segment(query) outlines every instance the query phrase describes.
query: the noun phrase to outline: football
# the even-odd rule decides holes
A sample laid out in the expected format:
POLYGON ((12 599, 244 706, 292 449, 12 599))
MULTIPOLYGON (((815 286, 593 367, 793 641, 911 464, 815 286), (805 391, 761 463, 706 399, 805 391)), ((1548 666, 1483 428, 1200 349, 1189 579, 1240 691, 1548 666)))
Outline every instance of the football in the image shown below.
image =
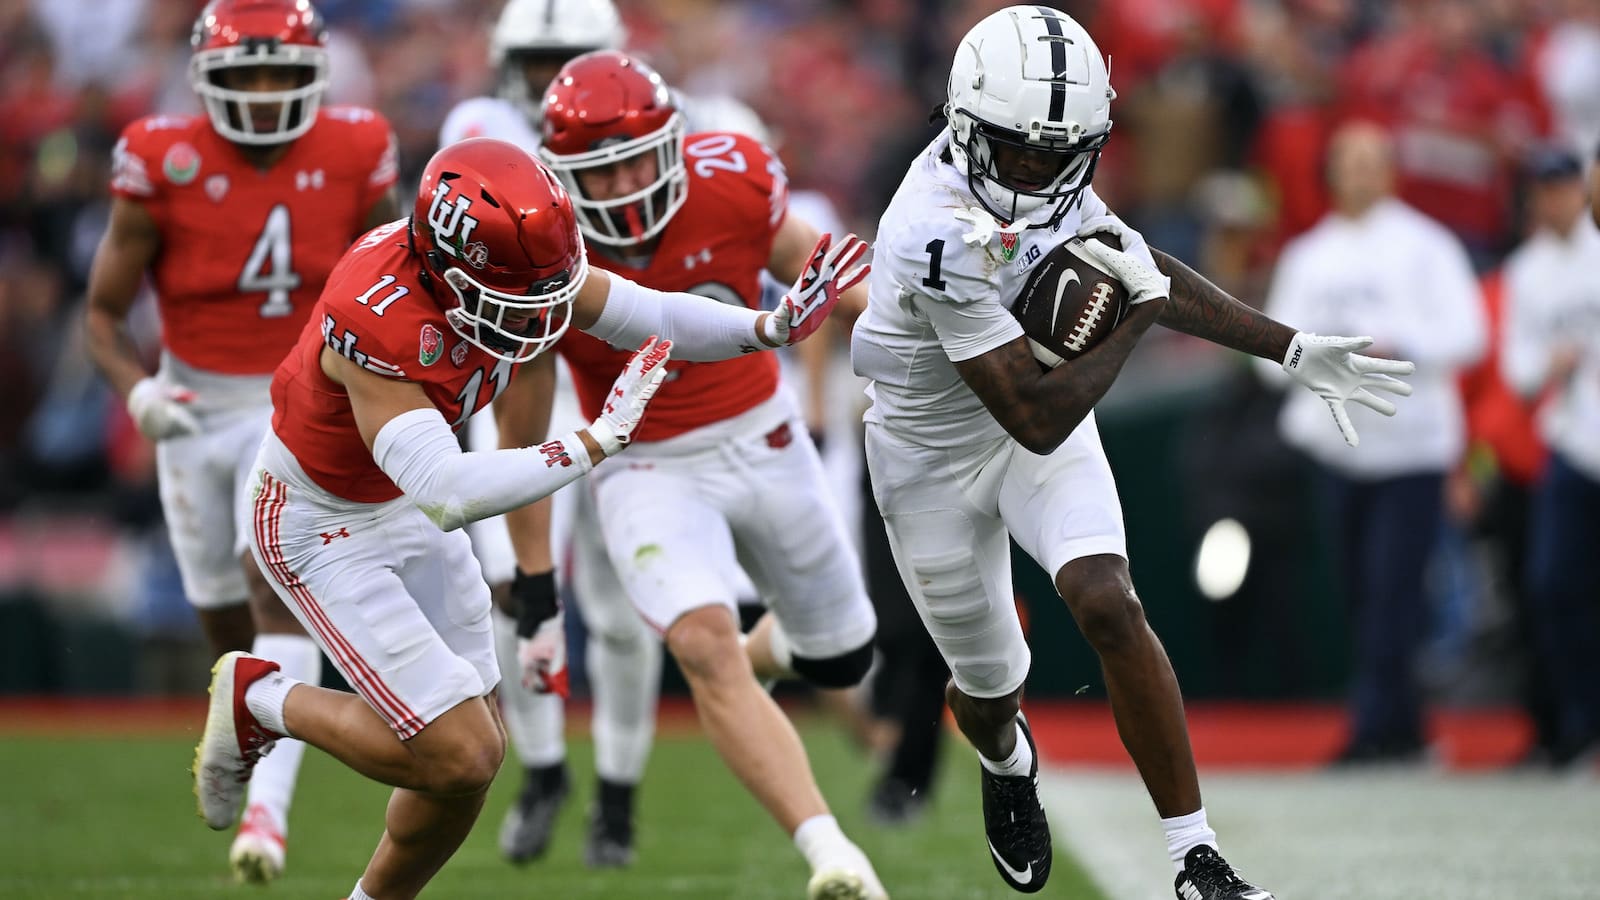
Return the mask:
MULTIPOLYGON (((1037 265, 1011 309, 1021 325, 1036 359, 1045 366, 1053 368, 1086 352, 1110 334, 1127 310, 1128 293, 1121 282, 1103 269, 1073 241, 1066 241, 1050 251, 1037 265)), ((1112 234, 1089 237, 1121 250, 1119 241, 1112 234)))

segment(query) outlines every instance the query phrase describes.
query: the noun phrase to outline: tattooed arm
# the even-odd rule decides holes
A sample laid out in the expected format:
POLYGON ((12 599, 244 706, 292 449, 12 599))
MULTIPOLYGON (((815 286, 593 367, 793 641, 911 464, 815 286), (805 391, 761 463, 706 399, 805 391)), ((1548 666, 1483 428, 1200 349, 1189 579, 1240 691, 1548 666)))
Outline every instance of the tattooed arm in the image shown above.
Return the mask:
POLYGON ((1158 323, 1170 329, 1199 337, 1223 346, 1277 362, 1284 359, 1296 331, 1237 300, 1179 260, 1155 248, 1149 248, 1161 272, 1171 278, 1170 298, 1162 310, 1158 323))
POLYGON ((1034 358, 1023 336, 976 357, 954 363, 955 368, 1003 428, 1025 448, 1034 453, 1047 454, 1067 438, 1109 388, 1139 339, 1157 319, 1165 302, 1153 301, 1138 305, 1101 343, 1074 359, 1046 372, 1034 358))

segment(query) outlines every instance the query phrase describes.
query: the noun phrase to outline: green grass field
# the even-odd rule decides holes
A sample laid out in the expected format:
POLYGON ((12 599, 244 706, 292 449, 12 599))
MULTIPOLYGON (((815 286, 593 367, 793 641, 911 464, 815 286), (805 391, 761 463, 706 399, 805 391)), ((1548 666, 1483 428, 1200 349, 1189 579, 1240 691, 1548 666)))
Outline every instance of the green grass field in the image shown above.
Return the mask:
MULTIPOLYGON (((271 898, 277 900, 335 900, 353 885, 379 835, 387 792, 315 751, 308 751, 294 808, 287 877, 268 889, 234 886, 224 861, 231 834, 210 832, 195 815, 187 768, 193 747, 184 738, 7 737, 0 738, 0 766, 6 786, 0 804, 0 898, 271 898)), ((641 794, 637 865, 621 873, 591 873, 581 862, 584 816, 592 783, 588 740, 575 737, 570 747, 578 788, 564 813, 560 832, 545 860, 516 869, 500 860, 495 843, 499 820, 514 793, 519 773, 506 766, 478 826, 424 897, 645 898, 801 898, 808 872, 791 843, 737 784, 705 741, 693 734, 659 739, 641 794)), ((895 900, 1010 897, 985 854, 974 758, 952 743, 936 800, 925 817, 906 829, 886 830, 867 823, 862 804, 875 769, 826 723, 801 725, 821 785, 846 830, 866 849, 895 900)), ((1070 859, 1058 851, 1048 896, 1103 900, 1070 859)))

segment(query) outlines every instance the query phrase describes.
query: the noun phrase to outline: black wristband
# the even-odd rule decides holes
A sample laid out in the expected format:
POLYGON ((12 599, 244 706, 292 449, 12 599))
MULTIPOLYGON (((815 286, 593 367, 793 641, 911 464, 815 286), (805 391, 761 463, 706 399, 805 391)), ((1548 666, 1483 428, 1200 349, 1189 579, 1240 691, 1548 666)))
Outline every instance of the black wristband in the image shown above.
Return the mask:
POLYGON ((553 571, 530 575, 523 572, 519 567, 515 572, 510 591, 512 603, 517 611, 516 634, 521 638, 531 638, 540 625, 560 612, 560 605, 553 571))

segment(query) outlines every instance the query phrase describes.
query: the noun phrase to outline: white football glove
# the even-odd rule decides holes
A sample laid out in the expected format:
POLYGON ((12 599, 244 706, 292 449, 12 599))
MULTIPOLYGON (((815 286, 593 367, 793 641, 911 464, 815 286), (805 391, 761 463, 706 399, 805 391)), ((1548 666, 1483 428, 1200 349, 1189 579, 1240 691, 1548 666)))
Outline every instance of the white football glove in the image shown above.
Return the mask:
POLYGON ((667 374, 666 363, 670 357, 671 341, 660 341, 653 334, 634 353, 615 382, 599 417, 586 429, 607 458, 624 449, 642 420, 646 407, 667 374))
POLYGON ((537 693, 554 693, 564 698, 569 696, 569 683, 566 665, 567 653, 564 625, 564 613, 558 611, 555 615, 543 621, 538 627, 531 638, 518 638, 517 651, 522 683, 524 687, 537 693))
POLYGON ((1352 352, 1370 346, 1373 341, 1370 337, 1323 336, 1301 332, 1295 335, 1282 362, 1282 368, 1295 380, 1325 400, 1346 443, 1351 447, 1359 447, 1359 437, 1350 420, 1345 406, 1347 402, 1359 403, 1386 416, 1394 416, 1396 408, 1393 403, 1372 393, 1373 388, 1401 396, 1409 396, 1413 391, 1411 385, 1392 376, 1411 374, 1415 369, 1413 362, 1364 356, 1352 352))
POLYGON ((859 262, 867 248, 867 243, 851 232, 833 244, 832 235, 824 233, 820 238, 799 278, 785 295, 777 308, 763 322, 763 335, 767 343, 776 346, 790 346, 813 334, 840 300, 840 294, 864 279, 870 270, 870 264, 859 262))
POLYGON ((196 434, 201 430, 198 420, 186 406, 196 397, 192 391, 165 384, 153 376, 147 376, 134 385, 127 396, 127 408, 139 431, 148 439, 154 442, 196 434))
POLYGON ((1170 278, 1131 254, 1117 249, 1101 241, 1072 238, 1077 247, 1123 284, 1128 292, 1130 306, 1158 299, 1167 299, 1170 293, 1170 278))

